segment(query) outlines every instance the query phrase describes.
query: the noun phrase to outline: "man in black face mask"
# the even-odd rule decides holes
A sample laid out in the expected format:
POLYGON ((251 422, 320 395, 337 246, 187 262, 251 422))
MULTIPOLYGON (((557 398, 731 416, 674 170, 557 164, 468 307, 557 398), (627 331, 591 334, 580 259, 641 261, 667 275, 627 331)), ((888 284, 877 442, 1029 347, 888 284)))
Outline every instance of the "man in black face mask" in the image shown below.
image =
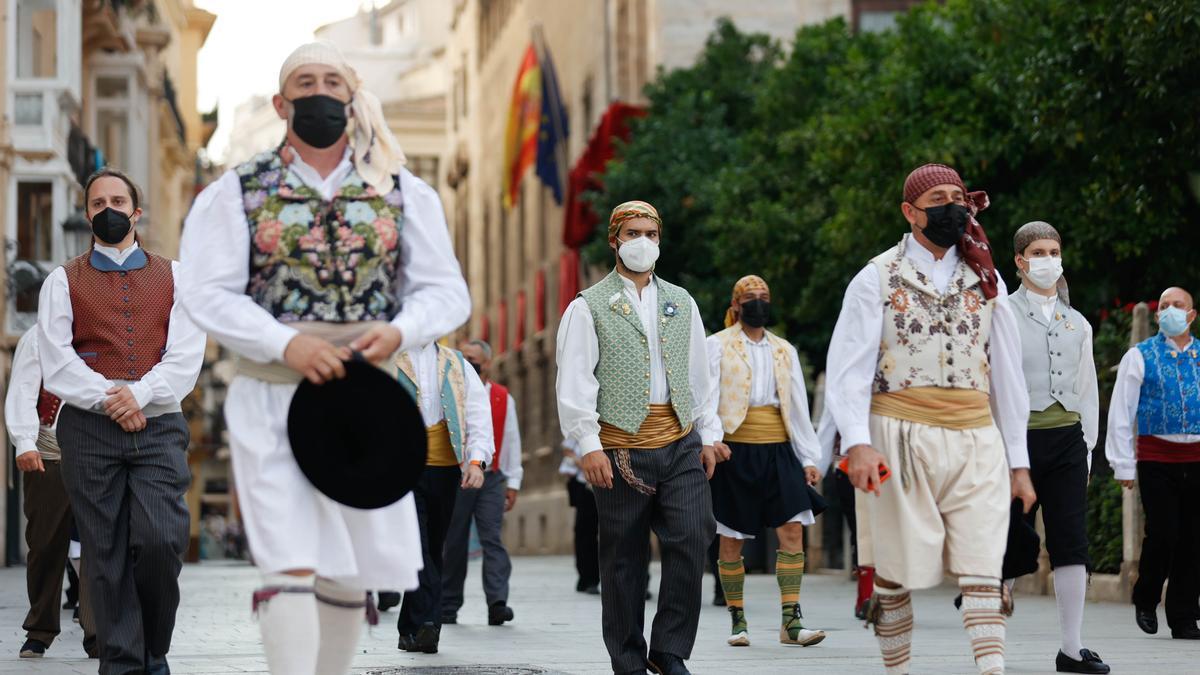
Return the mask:
POLYGON ((749 275, 736 282, 725 320, 726 329, 707 339, 710 378, 715 390, 708 400, 723 429, 724 441, 715 443, 717 452, 730 458, 717 466, 710 484, 719 541, 718 571, 733 626, 727 644, 747 647, 750 643, 743 598, 745 570, 741 553, 745 539, 752 539, 765 527, 775 528, 781 545, 776 556, 776 574, 781 600, 780 643, 810 647, 824 640, 825 632, 802 627, 799 594, 804 571, 803 528, 825 509, 825 502, 811 486, 818 483, 825 464, 810 416, 803 372, 794 346, 764 328, 771 320, 769 288, 759 276, 749 275))
POLYGON ((206 339, 177 301, 178 264, 142 249, 133 228, 141 216, 136 187, 126 175, 108 167, 93 174, 85 184, 85 206, 96 239, 91 250, 53 271, 44 284, 39 298, 38 339, 45 390, 62 399, 56 434, 62 457, 62 473, 83 548, 83 572, 90 590, 103 675, 164 673, 180 596, 177 580, 189 539, 189 517, 184 495, 191 481, 186 455, 190 432, 181 412, 181 401, 193 390, 202 362, 206 339))

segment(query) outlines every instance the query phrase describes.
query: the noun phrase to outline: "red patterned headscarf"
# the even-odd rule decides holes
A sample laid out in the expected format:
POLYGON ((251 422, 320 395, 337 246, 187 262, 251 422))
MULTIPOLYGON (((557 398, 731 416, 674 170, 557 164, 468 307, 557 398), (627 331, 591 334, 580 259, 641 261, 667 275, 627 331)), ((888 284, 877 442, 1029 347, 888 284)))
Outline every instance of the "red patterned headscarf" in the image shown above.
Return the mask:
POLYGON ((998 277, 992 257, 990 244, 982 227, 974 216, 988 207, 989 200, 985 191, 967 192, 965 185, 957 172, 949 166, 931 163, 917 168, 910 173, 904 182, 904 201, 913 204, 924 193, 935 186, 948 184, 957 186, 964 191, 970 215, 966 229, 957 246, 960 255, 981 280, 981 289, 986 299, 993 299, 998 294, 998 277))

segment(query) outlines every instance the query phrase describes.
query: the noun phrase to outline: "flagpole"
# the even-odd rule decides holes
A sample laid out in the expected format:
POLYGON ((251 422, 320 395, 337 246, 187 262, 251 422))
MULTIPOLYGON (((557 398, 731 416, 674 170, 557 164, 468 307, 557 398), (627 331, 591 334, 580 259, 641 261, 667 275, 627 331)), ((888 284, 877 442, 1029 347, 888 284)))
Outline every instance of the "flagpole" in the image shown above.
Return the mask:
MULTIPOLYGON (((532 34, 531 38, 538 56, 539 64, 549 64, 549 74, 544 66, 542 72, 543 83, 549 83, 549 87, 553 89, 553 100, 562 102, 562 97, 557 76, 542 29, 542 22, 534 19, 531 23, 532 34)), ((564 197, 568 189, 567 152, 567 130, 562 128, 562 121, 558 114, 551 114, 550 119, 555 131, 555 138, 560 140, 553 146, 556 157, 556 168, 558 173, 560 192, 564 197)))

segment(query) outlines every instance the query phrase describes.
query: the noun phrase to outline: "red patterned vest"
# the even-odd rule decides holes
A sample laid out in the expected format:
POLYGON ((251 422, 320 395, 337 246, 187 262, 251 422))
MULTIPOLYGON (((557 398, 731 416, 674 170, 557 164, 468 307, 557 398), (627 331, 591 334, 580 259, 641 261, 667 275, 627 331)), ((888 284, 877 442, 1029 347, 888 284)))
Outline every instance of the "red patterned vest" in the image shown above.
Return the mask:
POLYGON ((62 401, 60 398, 46 391, 44 387, 40 389, 37 405, 37 411, 40 424, 47 427, 53 426, 58 413, 61 407, 62 401))
POLYGON ((493 420, 495 451, 492 466, 492 471, 499 471, 508 406, 508 389, 498 383, 492 382, 490 390, 490 400, 493 420))
POLYGON ((166 348, 170 314, 174 301, 174 286, 171 261, 138 249, 121 267, 96 251, 82 255, 65 264, 74 318, 74 349, 91 369, 109 379, 138 381, 159 362, 166 348))

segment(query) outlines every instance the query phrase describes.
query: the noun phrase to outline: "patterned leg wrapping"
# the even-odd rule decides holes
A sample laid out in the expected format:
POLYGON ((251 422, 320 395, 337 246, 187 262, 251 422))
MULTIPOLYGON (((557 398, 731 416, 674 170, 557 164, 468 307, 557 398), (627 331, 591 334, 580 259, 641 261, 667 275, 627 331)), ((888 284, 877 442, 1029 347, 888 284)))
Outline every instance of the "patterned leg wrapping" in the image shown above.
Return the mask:
POLYGON ((960 581, 960 588, 962 592, 962 610, 963 624, 970 639, 975 660, 979 673, 986 675, 998 675, 1004 673, 1004 656, 1006 625, 1004 616, 1001 610, 1001 591, 997 580, 963 577, 960 581))
POLYGON ((718 565, 720 580, 728 606, 733 607, 744 607, 743 591, 744 587, 745 571, 742 557, 732 562, 718 561, 718 565))
POLYGON ((878 615, 875 621, 875 633, 877 637, 887 675, 908 675, 910 666, 913 623, 913 612, 910 592, 903 589, 885 589, 876 587, 874 601, 878 606, 878 615))

